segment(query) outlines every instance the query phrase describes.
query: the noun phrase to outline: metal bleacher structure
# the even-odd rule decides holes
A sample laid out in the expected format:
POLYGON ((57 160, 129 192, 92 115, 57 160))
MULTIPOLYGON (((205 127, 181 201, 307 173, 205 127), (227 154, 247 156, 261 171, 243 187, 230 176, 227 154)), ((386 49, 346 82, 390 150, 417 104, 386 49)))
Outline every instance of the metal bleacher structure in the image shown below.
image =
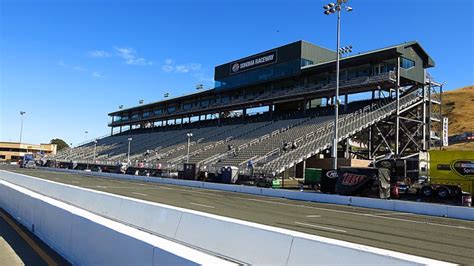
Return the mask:
MULTIPOLYGON (((334 126, 333 101, 335 82, 329 78, 325 81, 308 79, 309 74, 303 78, 290 77, 290 83, 279 80, 272 83, 256 93, 237 93, 227 101, 211 101, 205 106, 192 104, 190 108, 178 108, 164 118, 148 118, 146 112, 171 101, 165 101, 112 113, 113 120, 110 126, 120 126, 120 132, 96 139, 61 152, 51 159, 61 162, 110 166, 128 161, 131 166, 173 171, 181 170, 185 162, 194 163, 199 171, 216 171, 224 166, 236 166, 242 174, 247 172, 247 164, 251 159, 255 167, 255 173, 266 175, 278 175, 311 157, 327 153, 331 146, 334 126), (248 117, 244 111, 235 116, 222 114, 233 110, 258 107, 269 104, 269 112, 248 117), (278 112, 278 104, 290 102, 293 98, 295 107, 278 112), (309 108, 310 99, 326 99, 326 105, 322 104, 309 108), (192 122, 190 112, 199 114, 199 120, 192 122), (201 116, 207 112, 214 115, 201 122, 201 116), (115 116, 121 116, 121 121, 114 122, 115 116), (122 126, 129 126, 128 130, 122 131, 122 126), (303 101, 303 108, 296 104, 303 101), (157 121, 161 121, 160 126, 155 126, 157 121), (183 122, 183 117, 188 119, 187 123, 183 122), (188 137, 187 133, 192 133, 192 138, 188 137), (178 124, 176 118, 182 118, 178 124), (167 123, 174 118, 174 123, 167 123), (136 110, 141 110, 137 116, 136 110)), ((403 49, 413 49, 421 54, 425 53, 419 45, 414 42, 378 50, 374 52, 346 58, 347 62, 361 60, 366 56, 387 56, 389 49, 396 49, 397 67, 392 70, 380 68, 355 77, 343 79, 340 84, 340 90, 345 93, 345 101, 340 107, 338 142, 346 149, 352 143, 358 143, 358 149, 350 152, 353 158, 372 159, 390 154, 402 158, 408 157, 439 144, 441 128, 441 99, 442 85, 437 83, 423 71, 422 81, 409 79, 410 72, 401 68, 400 54, 403 49), (347 100, 349 95, 361 92, 372 92, 371 97, 351 102, 347 100)), ((334 66, 334 61, 301 67, 302 73, 308 69, 334 66)), ((216 88, 191 95, 193 97, 215 93, 216 88)), ((423 63, 423 68, 434 66, 434 62, 423 63)), ((178 98, 174 101, 181 101, 180 106, 184 106, 186 98, 178 98)), ((375 63, 372 59, 370 69, 374 69, 375 63)))

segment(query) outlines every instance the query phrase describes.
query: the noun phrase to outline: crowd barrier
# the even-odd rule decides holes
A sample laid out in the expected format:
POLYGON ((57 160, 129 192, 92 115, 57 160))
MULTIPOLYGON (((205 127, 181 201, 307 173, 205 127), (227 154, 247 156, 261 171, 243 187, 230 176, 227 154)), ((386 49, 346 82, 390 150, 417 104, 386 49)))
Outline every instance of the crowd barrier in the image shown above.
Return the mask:
POLYGON ((22 224, 74 265, 200 265, 204 264, 211 265, 237 265, 174 242, 139 230, 105 218, 84 210, 34 192, 2 180, 0 180, 0 206, 22 224))
POLYGON ((198 247, 212 254, 218 254, 224 257, 234 259, 242 263, 260 265, 295 265, 303 263, 340 264, 353 262, 354 257, 365 264, 378 264, 420 265, 433 264, 442 265, 444 262, 419 257, 347 242, 249 222, 147 201, 77 187, 15 173, 0 171, 0 178, 60 200, 85 209, 92 212, 136 227, 143 230, 151 232, 159 236, 164 236, 196 248, 198 247))
POLYGON ((47 170, 89 175, 100 177, 140 181, 157 183, 202 188, 258 195, 291 199, 296 200, 325 203, 353 206, 403 212, 442 217, 453 218, 467 220, 474 220, 474 208, 460 206, 415 202, 396 200, 390 200, 328 194, 309 192, 294 191, 281 189, 264 188, 238 185, 211 183, 198 181, 182 180, 166 178, 126 175, 111 173, 87 172, 67 169, 49 168, 47 170))

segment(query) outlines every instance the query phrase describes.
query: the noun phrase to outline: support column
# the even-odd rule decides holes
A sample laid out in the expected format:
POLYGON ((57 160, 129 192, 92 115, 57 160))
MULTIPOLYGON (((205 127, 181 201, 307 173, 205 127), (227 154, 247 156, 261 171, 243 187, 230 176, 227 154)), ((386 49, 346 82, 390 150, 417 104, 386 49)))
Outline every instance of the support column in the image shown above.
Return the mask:
POLYGON ((426 128, 426 87, 427 86, 423 85, 422 90, 423 99, 422 116, 422 147, 423 151, 426 151, 426 139, 427 135, 426 128))
POLYGON ((304 159, 302 163, 303 163, 302 175, 303 179, 304 180, 306 176, 305 175, 306 163, 306 159, 304 159))
POLYGON ((400 87, 400 57, 398 57, 397 60, 397 76, 396 95, 396 129, 395 148, 395 155, 398 159, 399 155, 399 143, 400 123, 400 101, 399 97, 400 87))
POLYGON ((304 107, 303 105, 303 114, 306 114, 307 107, 308 103, 308 99, 306 98, 304 98, 303 103, 304 107))
POLYGON ((428 122, 428 146, 428 150, 431 149, 432 143, 431 139, 431 135, 432 113, 432 109, 431 92, 431 80, 429 81, 428 90, 428 111, 429 115, 428 122))
POLYGON ((441 127, 440 125, 440 130, 439 134, 441 139, 440 138, 439 145, 439 149, 442 150, 443 144, 443 124, 442 107, 442 103, 443 87, 443 83, 440 87, 440 91, 439 100, 440 101, 439 106, 439 116, 441 127))
POLYGON ((113 131, 114 127, 111 127, 111 131, 110 135, 113 135, 113 131))
POLYGON ((344 154, 345 159, 349 159, 350 155, 349 157, 349 152, 350 148, 349 141, 350 140, 346 139, 345 144, 345 156, 344 154))
POLYGON ((242 118, 244 121, 247 114, 247 109, 245 108, 243 108, 242 117, 242 118))
POLYGON ((348 106, 348 93, 346 93, 344 97, 344 111, 347 112, 348 106))
POLYGON ((372 159, 372 138, 373 138, 372 134, 373 130, 373 126, 370 126, 368 129, 368 158, 369 160, 372 159))

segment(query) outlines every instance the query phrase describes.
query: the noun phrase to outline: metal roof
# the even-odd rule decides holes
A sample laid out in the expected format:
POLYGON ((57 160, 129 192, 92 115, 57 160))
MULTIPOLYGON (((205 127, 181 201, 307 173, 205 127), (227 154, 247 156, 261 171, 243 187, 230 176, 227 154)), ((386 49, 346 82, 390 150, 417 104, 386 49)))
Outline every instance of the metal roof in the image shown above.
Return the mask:
POLYGON ((123 109, 122 109, 109 113, 109 116, 112 115, 116 114, 130 111, 138 108, 142 109, 148 107, 150 107, 157 104, 165 102, 169 102, 175 100, 188 97, 190 96, 194 96, 200 94, 204 94, 210 92, 211 92, 216 88, 211 88, 209 89, 204 89, 196 92, 192 92, 187 94, 185 94, 171 98, 169 98, 149 103, 135 106, 123 109))
MULTIPOLYGON (((353 55, 341 58, 340 57, 340 61, 348 60, 363 56, 367 56, 389 50, 396 49, 403 47, 415 45, 424 55, 427 59, 427 64, 430 66, 434 66, 434 62, 433 60, 426 52, 417 41, 410 41, 404 43, 391 46, 374 50, 353 55)), ((308 65, 301 68, 302 69, 308 69, 319 66, 329 64, 336 62, 336 59, 333 60, 324 62, 318 64, 308 65)))
MULTIPOLYGON (((430 67, 434 66, 434 61, 426 52, 417 41, 410 41, 399 44, 383 48, 357 54, 341 58, 340 59, 341 62, 344 62, 348 60, 359 58, 372 55, 379 53, 395 49, 397 50, 393 52, 401 53, 397 49, 402 48, 409 46, 415 46, 423 55, 425 57, 424 64, 425 67, 430 67)), ((128 112, 139 109, 144 109, 148 107, 162 103, 175 101, 184 98, 201 94, 211 94, 216 88, 213 88, 190 93, 179 96, 173 98, 165 99, 153 102, 147 104, 139 105, 115 111, 108 114, 109 116, 128 112)), ((335 63, 336 59, 328 61, 326 61, 318 64, 308 65, 301 68, 301 70, 310 70, 314 68, 330 65, 335 63)), ((306 42, 305 40, 300 42, 306 42)))

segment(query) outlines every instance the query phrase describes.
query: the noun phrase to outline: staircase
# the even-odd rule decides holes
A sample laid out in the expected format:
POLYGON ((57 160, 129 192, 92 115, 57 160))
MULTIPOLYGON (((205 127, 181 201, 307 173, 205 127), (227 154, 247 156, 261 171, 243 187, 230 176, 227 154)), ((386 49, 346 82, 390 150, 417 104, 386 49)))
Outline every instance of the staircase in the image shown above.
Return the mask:
MULTIPOLYGON (((304 143, 298 147, 298 148, 274 157, 274 159, 266 163, 262 166, 256 167, 256 171, 263 173, 276 175, 283 172, 306 159, 311 157, 331 147, 332 144, 334 121, 326 124, 311 134, 307 134, 300 143, 304 143)), ((350 114, 340 117, 338 121, 339 131, 338 141, 344 140, 370 126, 396 113, 396 100, 387 100, 382 103, 369 105, 350 114)), ((400 98, 400 110, 424 99, 421 94, 417 91, 413 91, 400 98)))

